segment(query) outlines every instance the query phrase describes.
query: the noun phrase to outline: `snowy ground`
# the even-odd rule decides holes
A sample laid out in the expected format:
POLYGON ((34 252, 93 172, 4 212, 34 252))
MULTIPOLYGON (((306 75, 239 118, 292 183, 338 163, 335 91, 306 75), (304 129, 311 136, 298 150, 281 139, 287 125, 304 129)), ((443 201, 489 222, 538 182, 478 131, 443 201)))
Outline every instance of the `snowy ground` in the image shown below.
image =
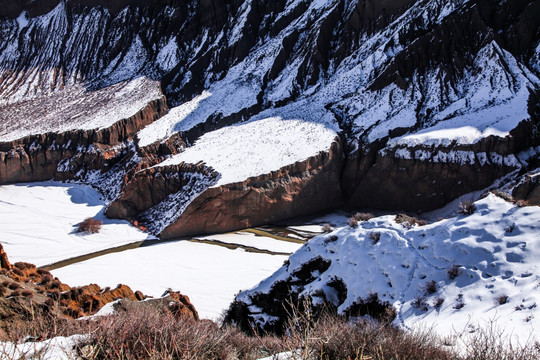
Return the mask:
POLYGON ((227 127, 207 133, 200 137, 193 146, 188 148, 183 152, 170 158, 158 166, 177 164, 181 162, 192 163, 203 161, 221 174, 221 178, 212 186, 216 187, 226 184, 243 181, 250 177, 268 173, 279 169, 285 166, 308 158, 329 149, 336 136, 335 130, 320 124, 297 119, 285 119, 278 117, 272 117, 227 127))
POLYGON ((107 219, 103 214, 105 203, 97 192, 90 187, 85 185, 59 183, 50 181, 46 182, 0 186, 0 240, 12 262, 21 261, 29 262, 40 266, 82 255, 118 246, 147 239, 149 236, 130 225, 127 221, 107 219), (78 224, 88 217, 94 217, 103 221, 104 225, 98 234, 77 233, 78 224))
MULTIPOLYGON (((122 283, 152 296, 159 296, 170 287, 189 296, 202 317, 216 319, 228 306, 240 289, 252 287, 262 279, 270 275, 282 265, 288 256, 253 253, 241 249, 231 250, 220 246, 183 241, 165 243, 103 256, 55 270, 53 274, 72 286, 96 283, 104 287, 122 283)), ((148 235, 138 230, 125 221, 106 219, 103 214, 104 203, 98 193, 88 186, 75 184, 65 184, 52 182, 0 186, 0 240, 12 262, 21 261, 44 265, 128 243, 147 239, 148 235), (88 217, 96 217, 103 220, 104 224, 99 234, 77 234, 78 223, 88 217)), ((302 245, 258 236, 246 233, 209 236, 203 238, 239 244, 277 252, 292 253, 302 245)))
POLYGON ((249 253, 241 249, 231 250, 218 246, 181 241, 161 244, 107 255, 52 271, 53 275, 59 277, 62 281, 74 286, 92 283, 96 283, 101 286, 115 286, 120 282, 151 296, 160 296, 169 288, 188 295, 202 318, 217 319, 232 301, 240 289, 252 287, 262 279, 270 275, 284 263, 288 256, 249 253))
POLYGON ((42 134, 48 132, 62 132, 80 129, 84 130, 108 128, 118 121, 131 117, 148 105, 152 101, 163 98, 159 82, 143 77, 139 77, 129 81, 125 81, 97 90, 89 90, 83 85, 74 85, 57 91, 49 96, 41 96, 11 104, 3 104, 0 97, 0 142, 13 140, 34 134, 42 134))
POLYGON ((461 215, 421 227, 415 226, 409 229, 394 221, 394 216, 383 216, 361 223, 356 230, 347 226, 336 229, 332 234, 317 236, 290 257, 290 266, 282 268, 255 288, 242 293, 238 298, 249 304, 249 295, 269 291, 274 282, 287 279, 306 262, 318 256, 331 261, 330 267, 303 288, 303 293, 311 293, 321 288, 331 300, 335 290, 326 285, 334 277, 342 279, 347 287, 347 297, 339 306, 339 311, 344 311, 359 299, 377 293, 379 298, 392 304, 397 310, 396 324, 408 328, 432 328, 444 336, 477 331, 478 326, 503 329, 507 335, 525 341, 532 336, 540 339, 540 319, 538 314, 540 301, 540 207, 518 207, 493 195, 476 202, 477 210, 472 216, 461 215), (452 280, 446 272, 454 265, 458 267, 458 276, 452 280), (337 240, 327 240, 334 234, 337 240), (434 306, 441 299, 440 307, 434 306))

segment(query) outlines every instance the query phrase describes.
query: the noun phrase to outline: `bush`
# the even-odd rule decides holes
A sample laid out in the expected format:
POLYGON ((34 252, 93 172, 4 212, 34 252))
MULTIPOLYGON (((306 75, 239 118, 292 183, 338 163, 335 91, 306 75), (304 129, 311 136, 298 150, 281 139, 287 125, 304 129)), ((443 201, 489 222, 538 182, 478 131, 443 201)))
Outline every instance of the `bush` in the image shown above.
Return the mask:
POLYGON ((459 276, 461 272, 461 271, 458 265, 454 264, 446 271, 446 272, 448 276, 451 280, 453 280, 459 276))
POLYGON ((365 213, 357 212, 353 217, 355 220, 360 221, 367 221, 373 218, 375 216, 371 213, 365 213))
POLYGON ((33 291, 29 290, 30 289, 26 289, 21 292, 21 294, 22 296, 27 297, 33 297, 34 294, 33 291))
POLYGON ((427 281, 425 285, 425 289, 427 294, 433 294, 437 292, 437 283, 433 280, 429 280, 431 281, 427 281))
POLYGON ((476 205, 474 204, 472 200, 467 200, 469 201, 460 202, 459 206, 458 213, 465 215, 470 215, 474 213, 477 209, 476 205))
POLYGON ((8 286, 9 289, 12 290, 16 290, 21 288, 21 285, 19 283, 15 282, 11 282, 8 286))
POLYGON ((322 226, 322 230, 324 233, 328 233, 333 231, 333 227, 328 223, 326 223, 322 226))
POLYGON ((36 266, 34 264, 23 262, 17 262, 13 264, 13 266, 21 270, 37 269, 36 268, 36 266))
POLYGON ((440 308, 440 307, 443 303, 444 302, 444 298, 440 297, 436 297, 433 304, 433 307, 437 309, 440 308))
POLYGON ((426 225, 428 223, 426 221, 418 219, 419 218, 409 216, 405 214, 399 214, 394 218, 395 222, 400 224, 405 227, 410 229, 411 228, 415 225, 422 226, 426 225))
POLYGON ((412 301, 411 305, 415 308, 420 309, 423 311, 427 311, 428 309, 428 305, 426 301, 425 297, 417 297, 412 301))
POLYGON ((372 232, 369 234, 369 238, 371 239, 373 245, 377 244, 379 241, 381 236, 380 232, 372 232))
POLYGON ((509 297, 506 295, 501 295, 497 297, 496 298, 496 303, 500 305, 506 304, 508 301, 509 297))
POLYGON ((103 224, 101 220, 96 219, 92 218, 88 218, 83 221, 83 222, 79 224, 78 231, 81 232, 87 232, 92 234, 97 233, 100 231, 102 224, 103 224))
POLYGON ((352 216, 349 220, 349 226, 352 228, 356 228, 358 225, 358 220, 357 220, 353 217, 352 216))

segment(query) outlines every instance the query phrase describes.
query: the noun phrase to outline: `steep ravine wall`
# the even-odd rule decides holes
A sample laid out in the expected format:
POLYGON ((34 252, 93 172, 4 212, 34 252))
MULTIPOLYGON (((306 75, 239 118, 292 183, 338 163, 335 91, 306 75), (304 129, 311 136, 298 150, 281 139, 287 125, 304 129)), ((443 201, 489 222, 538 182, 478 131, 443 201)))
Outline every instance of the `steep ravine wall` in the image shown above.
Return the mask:
POLYGON ((522 121, 507 137, 490 136, 470 145, 453 144, 446 146, 416 146, 412 147, 398 146, 381 150, 382 146, 376 143, 372 144, 369 149, 352 154, 345 162, 341 185, 344 190, 344 201, 349 208, 373 208, 389 210, 426 211, 440 208, 461 195, 488 187, 497 179, 523 166, 517 158, 518 153, 540 145, 539 121, 534 116, 533 119, 522 121))
POLYGON ((243 182, 228 184, 222 186, 209 188, 193 201, 186 209, 178 220, 163 230, 160 237, 167 239, 188 235, 223 232, 265 224, 298 216, 339 207, 342 203, 341 192, 339 186, 342 161, 342 149, 339 142, 334 142, 328 152, 322 152, 304 161, 297 162, 270 173, 250 178, 243 182))
POLYGON ((121 120, 106 129, 76 130, 59 133, 49 133, 28 136, 14 141, 6 142, 0 142, 0 184, 49 180, 49 179, 66 180, 72 178, 78 170, 82 168, 102 170, 111 165, 109 160, 114 158, 124 149, 126 141, 133 138, 140 129, 164 115, 168 110, 165 97, 153 101, 131 117, 121 120), (58 165, 65 159, 69 159, 69 169, 59 172, 58 165))

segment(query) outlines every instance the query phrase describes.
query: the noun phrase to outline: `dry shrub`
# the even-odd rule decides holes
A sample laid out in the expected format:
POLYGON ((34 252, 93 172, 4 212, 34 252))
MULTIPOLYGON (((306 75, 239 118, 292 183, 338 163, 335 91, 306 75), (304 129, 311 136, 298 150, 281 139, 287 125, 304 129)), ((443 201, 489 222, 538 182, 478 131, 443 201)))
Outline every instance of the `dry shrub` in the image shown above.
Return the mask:
POLYGON ((21 291, 19 290, 14 290, 13 292, 12 290, 11 296, 16 297, 21 296, 21 291))
POLYGON ((34 293, 34 292, 28 289, 24 289, 26 290, 22 290, 21 295, 25 297, 33 297, 34 293))
POLYGON ((417 297, 413 300, 411 304, 413 308, 419 309, 423 311, 428 311, 429 308, 426 300, 425 297, 421 296, 422 297, 417 297))
MULTIPOLYGON (((93 334, 89 344, 94 350, 93 356, 88 359, 212 359, 225 359, 229 358, 252 359, 266 356, 287 350, 277 338, 271 336, 259 337, 249 337, 235 328, 229 327, 219 328, 217 324, 210 321, 197 321, 181 317, 175 317, 169 310, 146 306, 132 306, 127 303, 124 310, 116 315, 109 316, 100 320, 93 334)), ((81 344, 81 348, 86 344, 81 344)))
POLYGON ((431 281, 427 281, 425 285, 425 289, 427 294, 433 294, 437 292, 437 283, 433 280, 429 280, 431 281))
POLYGON ((414 360, 418 359, 447 360, 456 358, 456 354, 442 348, 435 337, 427 332, 423 333, 416 333, 406 332, 391 326, 372 321, 358 321, 354 322, 331 311, 323 310, 316 320, 309 311, 292 311, 292 317, 288 323, 288 336, 284 339, 288 344, 289 349, 300 349, 301 353, 297 358, 306 359, 409 359, 414 360))
POLYGON ((453 280, 459 276, 461 272, 461 271, 458 265, 454 264, 452 264, 452 266, 446 272, 448 276, 451 280, 453 280))
POLYGON ((444 298, 440 297, 436 297, 433 304, 433 307, 437 309, 441 307, 444 302, 444 298))
POLYGON ((461 338, 460 339, 464 345, 460 347, 464 349, 462 358, 468 360, 536 360, 540 359, 540 343, 531 343, 530 340, 513 338, 511 334, 506 332, 501 328, 497 328, 493 322, 492 322, 461 338))
POLYGON ((13 266, 21 270, 37 269, 35 268, 37 267, 33 264, 25 262, 17 262, 13 264, 13 266))
POLYGON ((472 200, 467 200, 469 201, 460 202, 458 210, 458 213, 465 215, 470 215, 474 213, 477 209, 477 207, 476 206, 472 200))
POLYGON ((380 232, 372 232, 369 234, 369 238, 371 239, 373 245, 377 244, 379 241, 381 236, 380 232))
POLYGON ((325 233, 329 233, 333 231, 333 228, 329 223, 325 223, 322 227, 322 231, 325 233))
POLYGON ((365 213, 357 212, 353 217, 355 220, 360 221, 367 221, 375 217, 374 216, 372 213, 365 213))
POLYGON ((9 282, 8 288, 11 290, 16 290, 21 288, 22 287, 19 283, 15 282, 11 282, 10 284, 9 282))
POLYGON ((503 305, 507 303, 509 298, 507 295, 501 295, 497 297, 496 298, 496 303, 500 305, 503 305))
POLYGON ((17 276, 22 277, 24 276, 24 274, 20 269, 16 268, 12 268, 10 271, 17 276))
POLYGON ((358 220, 357 220, 353 217, 350 218, 348 223, 351 228, 356 228, 358 225, 358 220))
POLYGON ((97 219, 92 218, 88 218, 83 221, 83 222, 79 224, 78 231, 81 232, 87 232, 92 234, 97 233, 99 232, 103 223, 102 221, 97 219))
POLYGON ((395 222, 400 224, 405 227, 410 229, 411 228, 416 225, 421 226, 427 225, 427 221, 421 220, 415 217, 409 216, 405 214, 397 214, 395 218, 395 222))
POLYGON ((51 283, 53 280, 53 278, 51 274, 46 274, 42 276, 40 284, 43 285, 45 285, 51 283))

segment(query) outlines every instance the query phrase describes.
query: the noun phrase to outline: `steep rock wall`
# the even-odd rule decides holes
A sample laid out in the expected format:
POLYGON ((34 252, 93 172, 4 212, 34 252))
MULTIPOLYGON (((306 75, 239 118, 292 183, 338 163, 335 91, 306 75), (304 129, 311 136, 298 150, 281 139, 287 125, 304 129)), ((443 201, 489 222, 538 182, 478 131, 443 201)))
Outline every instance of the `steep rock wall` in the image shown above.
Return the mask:
POLYGON ((133 138, 138 131, 165 114, 167 110, 166 99, 162 98, 151 102, 137 113, 130 117, 117 122, 110 127, 103 129, 70 131, 62 133, 48 133, 37 135, 32 135, 15 141, 0 143, 0 184, 49 180, 53 178, 61 180, 71 179, 81 167, 103 170, 110 166, 112 161, 125 147, 125 142, 133 138), (57 167, 64 159, 68 161, 63 170, 57 167))
POLYGON ((166 239, 189 235, 229 231, 273 222, 338 207, 342 202, 339 184, 339 179, 341 170, 342 150, 339 142, 334 142, 328 152, 322 152, 306 160, 292 164, 272 173, 250 178, 243 182, 230 184, 208 189, 193 201, 186 209, 177 221, 165 228, 161 234, 162 238, 166 239))
POLYGON ((107 208, 106 215, 113 218, 125 218, 129 219, 137 217, 141 213, 164 200, 168 195, 176 193, 189 184, 192 174, 199 174, 210 177, 217 178, 218 174, 212 169, 201 164, 188 164, 182 163, 178 165, 172 165, 164 167, 151 167, 137 172, 129 182, 123 187, 121 195, 107 208))
POLYGON ((461 195, 488 187, 497 179, 523 166, 516 155, 520 152, 540 145, 540 138, 538 130, 538 120, 532 119, 523 122, 506 137, 490 136, 470 145, 454 145, 432 147, 424 146, 402 147, 380 150, 380 144, 375 143, 363 152, 358 151, 346 161, 342 178, 342 187, 344 191, 344 199, 348 207, 355 208, 366 207, 384 209, 418 211, 426 211, 440 208, 461 195))

